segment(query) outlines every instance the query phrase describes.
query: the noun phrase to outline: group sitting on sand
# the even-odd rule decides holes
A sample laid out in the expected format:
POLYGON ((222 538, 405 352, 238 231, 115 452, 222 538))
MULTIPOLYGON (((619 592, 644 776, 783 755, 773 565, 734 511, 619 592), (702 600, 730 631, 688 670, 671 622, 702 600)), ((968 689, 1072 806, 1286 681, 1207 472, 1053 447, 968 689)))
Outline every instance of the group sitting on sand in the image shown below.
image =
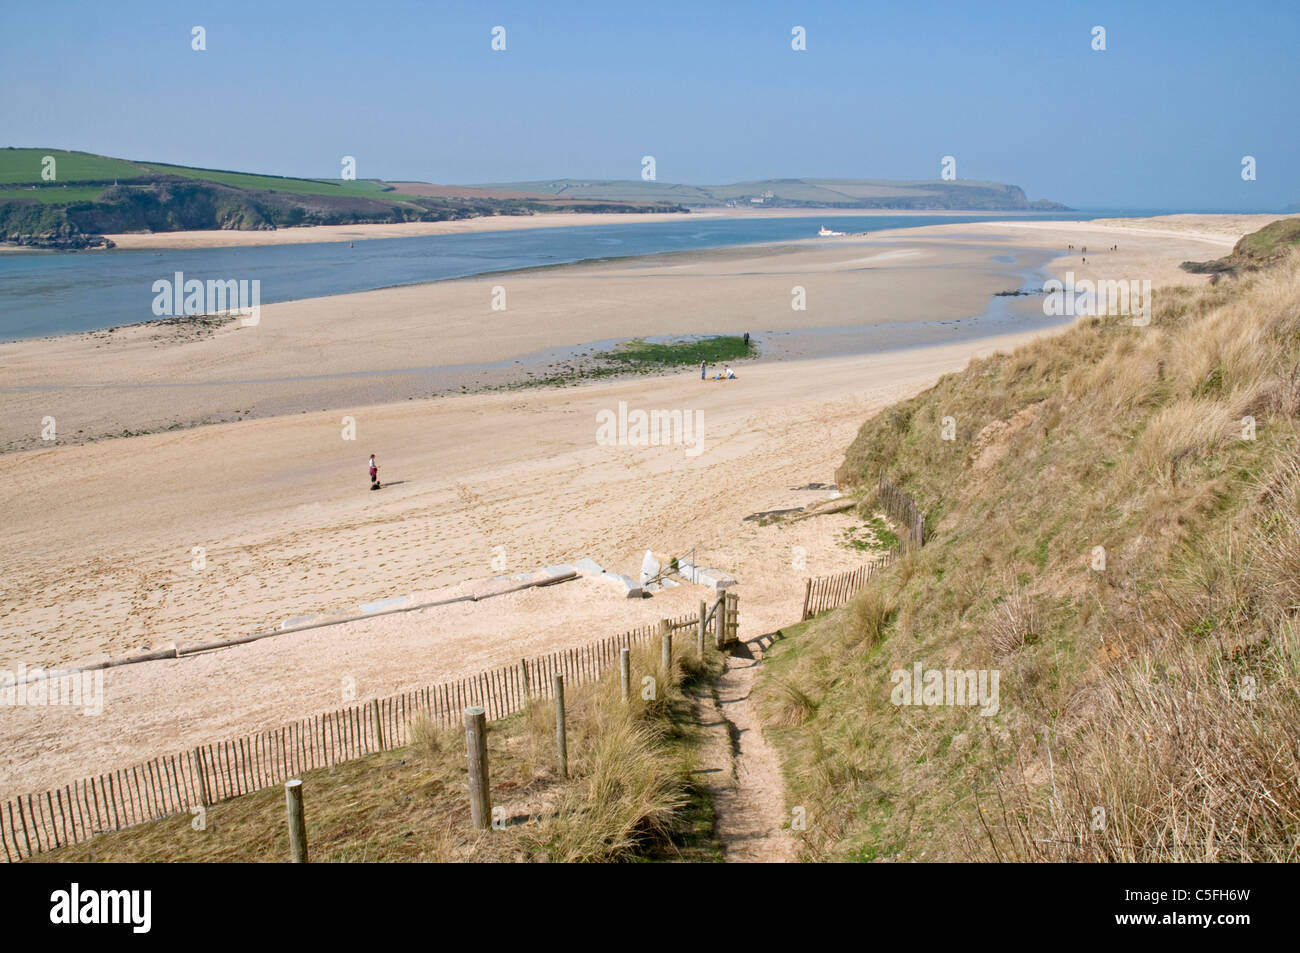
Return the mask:
MULTIPOLYGON (((737 379, 735 373, 729 366, 725 366, 723 371, 714 374, 712 380, 728 380, 737 379)), ((707 362, 701 361, 701 380, 707 379, 707 362)))

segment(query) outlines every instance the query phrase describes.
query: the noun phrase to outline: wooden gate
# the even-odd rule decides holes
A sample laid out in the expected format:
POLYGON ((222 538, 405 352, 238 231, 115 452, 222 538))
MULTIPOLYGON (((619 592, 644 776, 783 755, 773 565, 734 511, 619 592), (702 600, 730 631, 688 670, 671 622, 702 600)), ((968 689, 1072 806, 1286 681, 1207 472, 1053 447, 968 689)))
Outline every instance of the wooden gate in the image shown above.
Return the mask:
POLYGON ((738 632, 738 594, 724 591, 721 595, 720 600, 722 611, 720 618, 721 639, 719 644, 722 647, 739 641, 738 632))

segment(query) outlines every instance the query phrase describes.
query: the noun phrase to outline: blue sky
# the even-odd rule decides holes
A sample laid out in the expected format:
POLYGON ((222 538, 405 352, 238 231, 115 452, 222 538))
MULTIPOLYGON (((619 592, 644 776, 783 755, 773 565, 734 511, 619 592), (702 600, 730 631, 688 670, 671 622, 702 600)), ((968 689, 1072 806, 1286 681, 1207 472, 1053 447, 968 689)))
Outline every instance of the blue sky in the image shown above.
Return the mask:
POLYGON ((468 184, 559 177, 637 178, 643 154, 656 156, 658 180, 708 184, 769 177, 937 178, 942 155, 955 156, 958 177, 1015 183, 1030 195, 1084 207, 1274 210, 1300 201, 1300 1, 1236 2, 902 2, 701 4, 697 3, 282 3, 5 1, 0 11, 0 145, 70 148, 126 157, 280 174, 338 177, 342 155, 356 156, 358 176, 468 184), (807 51, 791 50, 791 27, 807 30, 807 51), (207 50, 191 50, 192 26, 206 28, 207 50), (491 28, 506 27, 506 51, 491 50, 491 28), (1091 29, 1106 27, 1106 51, 1091 50, 1091 29), (1240 178, 1244 155, 1257 159, 1257 180, 1240 178))

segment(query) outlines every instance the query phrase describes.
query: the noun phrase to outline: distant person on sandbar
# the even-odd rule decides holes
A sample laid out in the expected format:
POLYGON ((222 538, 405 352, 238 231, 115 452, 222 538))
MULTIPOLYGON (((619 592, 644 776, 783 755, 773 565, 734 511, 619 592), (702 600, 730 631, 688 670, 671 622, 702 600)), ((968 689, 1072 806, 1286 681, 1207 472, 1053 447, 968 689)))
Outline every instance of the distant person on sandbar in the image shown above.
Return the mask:
POLYGON ((371 490, 376 490, 382 487, 378 477, 378 469, 373 452, 369 457, 368 467, 371 486, 371 490))

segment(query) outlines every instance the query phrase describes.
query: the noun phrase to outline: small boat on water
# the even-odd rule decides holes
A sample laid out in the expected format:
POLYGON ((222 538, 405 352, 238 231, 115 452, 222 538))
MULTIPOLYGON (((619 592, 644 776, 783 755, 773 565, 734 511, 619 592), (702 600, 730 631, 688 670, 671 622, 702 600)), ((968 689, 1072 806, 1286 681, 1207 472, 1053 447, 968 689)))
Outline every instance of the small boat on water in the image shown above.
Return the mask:
POLYGON ((844 236, 845 232, 834 231, 830 230, 824 226, 822 226, 818 234, 821 237, 827 237, 844 236))

